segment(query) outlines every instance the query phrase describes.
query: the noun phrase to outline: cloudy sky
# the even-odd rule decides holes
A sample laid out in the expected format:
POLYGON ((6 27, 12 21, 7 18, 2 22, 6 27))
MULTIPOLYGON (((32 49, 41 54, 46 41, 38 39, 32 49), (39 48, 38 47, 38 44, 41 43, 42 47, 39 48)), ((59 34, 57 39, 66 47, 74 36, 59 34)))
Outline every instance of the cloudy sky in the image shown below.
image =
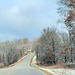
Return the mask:
POLYGON ((60 30, 62 29, 60 25, 57 25, 58 16, 57 11, 57 7, 56 0, 0 0, 0 41, 12 40, 22 38, 26 38, 24 37, 31 39, 35 38, 39 36, 41 32, 44 27, 49 27, 47 26, 51 27, 54 26, 58 28, 60 30))

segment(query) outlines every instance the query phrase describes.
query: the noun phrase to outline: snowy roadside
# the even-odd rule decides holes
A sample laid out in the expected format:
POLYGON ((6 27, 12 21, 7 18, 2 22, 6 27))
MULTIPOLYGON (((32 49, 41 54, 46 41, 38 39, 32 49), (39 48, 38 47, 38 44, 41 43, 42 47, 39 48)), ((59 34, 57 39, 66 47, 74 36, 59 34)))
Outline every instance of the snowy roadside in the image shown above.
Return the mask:
MULTIPOLYGON (((49 72, 53 74, 54 75, 75 75, 75 70, 69 69, 51 69, 47 68, 49 69, 45 68, 42 68, 37 65, 34 66, 38 67, 39 67, 39 68, 49 72)), ((35 56, 32 61, 32 64, 36 64, 36 56, 35 56)))
POLYGON ((75 75, 75 70, 67 69, 48 69, 42 68, 42 69, 47 71, 53 74, 54 75, 75 75))

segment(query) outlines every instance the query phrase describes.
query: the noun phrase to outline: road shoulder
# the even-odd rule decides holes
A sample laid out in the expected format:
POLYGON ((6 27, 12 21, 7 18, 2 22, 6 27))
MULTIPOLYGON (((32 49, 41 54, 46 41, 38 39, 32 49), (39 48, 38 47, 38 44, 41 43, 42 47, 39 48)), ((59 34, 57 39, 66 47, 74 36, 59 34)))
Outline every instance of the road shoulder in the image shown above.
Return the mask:
POLYGON ((34 59, 35 61, 35 56, 33 56, 31 60, 30 65, 32 67, 34 67, 45 73, 47 75, 53 75, 53 74, 44 69, 37 65, 36 66, 34 59))

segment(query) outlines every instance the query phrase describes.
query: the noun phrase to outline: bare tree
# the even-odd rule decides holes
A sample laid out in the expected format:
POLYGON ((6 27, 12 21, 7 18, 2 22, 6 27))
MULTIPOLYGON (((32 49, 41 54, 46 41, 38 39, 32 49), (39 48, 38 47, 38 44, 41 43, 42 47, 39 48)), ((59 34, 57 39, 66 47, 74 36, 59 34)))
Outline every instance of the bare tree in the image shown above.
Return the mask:
POLYGON ((38 40, 38 41, 35 48, 36 52, 37 60, 38 63, 45 65, 45 64, 48 65, 52 64, 56 64, 57 62, 58 57, 57 56, 57 52, 59 51, 60 43, 60 38, 57 33, 56 30, 57 29, 51 28, 47 27, 49 28, 44 28, 42 34, 38 40))
POLYGON ((74 26, 75 22, 75 0, 58 0, 59 6, 60 4, 59 9, 59 13, 61 13, 63 15, 64 19, 63 21, 67 28, 68 29, 70 42, 69 43, 69 49, 70 53, 69 51, 70 55, 70 58, 69 56, 70 63, 73 63, 75 60, 75 24, 74 26))
POLYGON ((14 63, 20 59, 24 54, 25 56, 26 51, 27 53, 28 44, 27 46, 28 42, 28 39, 21 39, 19 40, 12 41, 8 41, 1 43, 0 44, 0 66, 2 67, 3 66, 7 66, 14 63))

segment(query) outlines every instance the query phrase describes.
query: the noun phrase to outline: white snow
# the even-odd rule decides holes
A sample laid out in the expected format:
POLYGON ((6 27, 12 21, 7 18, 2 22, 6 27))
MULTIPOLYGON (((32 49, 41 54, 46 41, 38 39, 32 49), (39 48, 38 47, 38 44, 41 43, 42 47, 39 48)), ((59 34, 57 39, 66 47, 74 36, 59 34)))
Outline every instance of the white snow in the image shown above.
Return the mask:
POLYGON ((42 69, 47 71, 53 74, 54 75, 75 75, 75 70, 69 69, 48 69, 42 68, 42 69))

